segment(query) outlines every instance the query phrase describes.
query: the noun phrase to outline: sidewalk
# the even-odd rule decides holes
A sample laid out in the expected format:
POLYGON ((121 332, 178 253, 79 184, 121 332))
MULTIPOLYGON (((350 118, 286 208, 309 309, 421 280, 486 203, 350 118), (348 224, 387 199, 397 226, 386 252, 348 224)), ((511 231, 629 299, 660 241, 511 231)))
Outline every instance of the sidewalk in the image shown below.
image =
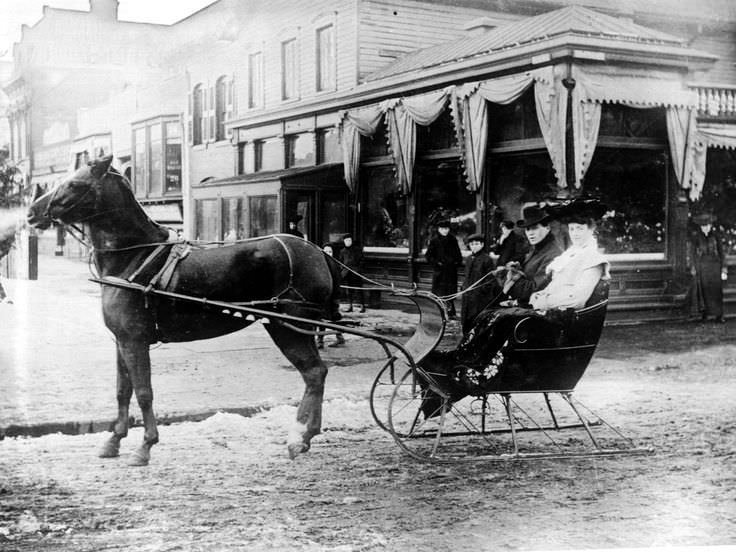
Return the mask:
MULTIPOLYGON (((58 432, 75 434, 107 430, 116 412, 115 385, 116 378, 114 340, 102 322, 99 286, 87 280, 91 275, 86 263, 61 257, 40 256, 38 281, 3 280, 14 305, 0 305, 0 377, 5 390, 0 397, 0 436, 37 435, 58 432)), ((215 339, 177 344, 161 344, 151 349, 155 410, 162 423, 204 419, 218 410, 248 415, 277 404, 297 404, 303 392, 302 378, 275 347, 260 323, 245 330, 215 339)), ((677 323, 606 327, 589 371, 611 360, 623 361, 649 353, 673 353, 726 343, 736 343, 736 320, 725 324, 677 323)), ((367 399, 375 375, 386 360, 379 344, 348 334, 346 347, 324 349, 322 355, 330 370, 326 384, 326 400, 341 397, 367 399)), ((370 309, 364 314, 351 314, 349 319, 360 328, 403 340, 412 333, 418 316, 398 310, 370 309)), ((133 400, 130 414, 139 419, 138 406, 133 400)))

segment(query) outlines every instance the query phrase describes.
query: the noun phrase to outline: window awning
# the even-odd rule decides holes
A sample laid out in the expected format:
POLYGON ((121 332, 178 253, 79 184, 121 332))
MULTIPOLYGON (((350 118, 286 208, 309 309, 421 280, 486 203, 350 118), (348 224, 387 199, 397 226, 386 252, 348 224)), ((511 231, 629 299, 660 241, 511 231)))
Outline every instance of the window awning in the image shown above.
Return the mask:
POLYGON ((155 204, 143 205, 143 209, 150 218, 156 222, 163 223, 182 223, 183 221, 180 205, 169 202, 168 204, 155 204))

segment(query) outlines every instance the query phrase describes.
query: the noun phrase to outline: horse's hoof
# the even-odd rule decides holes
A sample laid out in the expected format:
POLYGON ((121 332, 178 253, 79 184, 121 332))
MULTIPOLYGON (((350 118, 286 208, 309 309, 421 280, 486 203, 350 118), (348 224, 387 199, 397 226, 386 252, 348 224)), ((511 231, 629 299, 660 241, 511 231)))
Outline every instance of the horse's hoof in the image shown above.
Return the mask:
POLYGON ((102 446, 99 452, 99 458, 114 458, 119 456, 119 451, 120 447, 118 442, 117 442, 112 439, 110 439, 102 446))
POLYGON ((133 454, 129 462, 129 466, 148 466, 150 459, 150 451, 144 447, 139 447, 133 454))
POLYGON ((288 445, 288 450, 290 459, 293 460, 300 454, 308 451, 310 447, 308 443, 293 443, 288 445))

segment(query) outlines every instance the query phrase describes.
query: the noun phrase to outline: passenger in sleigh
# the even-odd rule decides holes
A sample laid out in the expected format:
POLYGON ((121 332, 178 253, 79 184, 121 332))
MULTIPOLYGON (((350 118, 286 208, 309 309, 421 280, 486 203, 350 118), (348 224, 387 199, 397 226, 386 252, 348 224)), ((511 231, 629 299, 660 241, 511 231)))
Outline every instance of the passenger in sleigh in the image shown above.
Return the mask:
MULTIPOLYGON (((448 378, 459 386, 457 396, 451 397, 457 401, 470 390, 482 390, 504 367, 505 349, 518 323, 526 318, 527 332, 537 346, 555 346, 572 317, 574 310, 584 307, 601 279, 610 279, 609 263, 599 251, 595 234, 597 223, 606 211, 605 206, 595 199, 575 199, 551 210, 554 217, 566 223, 572 245, 549 264, 547 268, 550 278, 548 286, 531 294, 528 304, 519 304, 516 300, 504 302, 502 307, 489 308, 479 314, 472 329, 454 351, 430 355, 422 365, 427 372, 440 375, 440 379, 448 378)), ((422 408, 426 417, 439 414, 435 400, 427 400, 422 408)))

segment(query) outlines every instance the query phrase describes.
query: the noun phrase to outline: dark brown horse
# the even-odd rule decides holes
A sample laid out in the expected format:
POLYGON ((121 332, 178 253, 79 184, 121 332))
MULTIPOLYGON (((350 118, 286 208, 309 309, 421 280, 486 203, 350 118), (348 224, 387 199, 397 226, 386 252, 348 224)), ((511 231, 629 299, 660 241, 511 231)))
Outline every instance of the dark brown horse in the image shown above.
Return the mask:
MULTIPOLYGON (((52 191, 34 199, 27 214, 29 223, 40 228, 48 227, 52 221, 86 225, 93 248, 94 262, 101 278, 155 286, 174 293, 231 303, 250 303, 263 300, 258 307, 308 319, 332 318, 339 293, 339 273, 334 264, 313 244, 289 235, 268 236, 220 247, 192 248, 184 254, 175 246, 181 257, 173 260, 171 253, 174 244, 167 242, 168 232, 148 218, 122 176, 110 166, 111 156, 94 161, 82 168, 52 191), (262 306, 273 299, 272 306, 262 306)), ((132 458, 132 465, 146 465, 150 458, 150 449, 159 439, 153 407, 149 345, 158 342, 184 342, 215 337, 242 329, 253 321, 197 305, 144 293, 138 290, 102 285, 103 321, 116 337, 118 415, 111 436, 100 452, 101 457, 118 457, 120 441, 128 433, 129 403, 134 390, 143 416, 144 439, 132 458)), ((311 438, 320 432, 324 383, 327 370, 319 355, 312 337, 273 320, 265 328, 286 357, 300 372, 307 386, 297 413, 296 427, 289 433, 288 447, 291 458, 309 449, 311 438)))

